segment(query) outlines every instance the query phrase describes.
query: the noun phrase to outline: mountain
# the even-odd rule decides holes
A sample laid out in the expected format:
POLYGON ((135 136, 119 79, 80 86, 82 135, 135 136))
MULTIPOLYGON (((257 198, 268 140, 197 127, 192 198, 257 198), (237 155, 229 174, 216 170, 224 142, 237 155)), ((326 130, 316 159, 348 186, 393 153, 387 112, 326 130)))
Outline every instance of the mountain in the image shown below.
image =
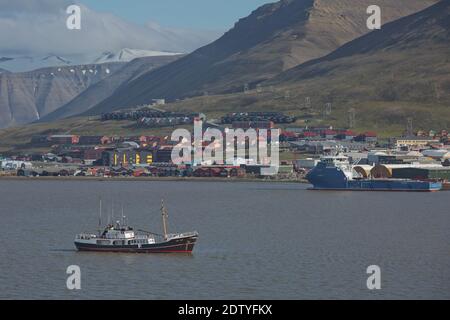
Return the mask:
MULTIPOLYGON (((320 125, 346 127, 349 108, 354 108, 356 115, 357 131, 374 130, 384 137, 402 134, 408 116, 414 119, 414 128, 430 130, 448 129, 450 125, 450 6, 450 0, 442 1, 422 11, 384 25, 381 30, 372 32, 350 42, 324 57, 306 62, 262 83, 263 87, 274 86, 274 91, 263 90, 260 94, 255 89, 248 93, 233 93, 221 95, 212 95, 208 97, 208 104, 202 105, 202 97, 196 97, 168 105, 164 108, 171 111, 178 110, 206 111, 210 115, 216 116, 232 110, 260 111, 277 110, 308 119, 308 125, 320 125), (333 102, 331 114, 324 117, 322 108, 325 102, 333 102), (303 103, 308 95, 311 99, 311 106, 308 111, 303 103), (292 93, 288 99, 285 95, 286 89, 292 93)), ((151 129, 132 126, 132 122, 113 122, 104 127, 99 120, 90 121, 87 117, 80 117, 0 131, 0 148, 13 149, 19 142, 24 144, 28 143, 32 135, 45 134, 52 130, 56 132, 65 132, 69 129, 76 128, 72 132, 79 134, 112 134, 131 135, 150 134, 151 129)), ((164 134, 170 133, 170 127, 164 134)))
POLYGON ((159 56, 168 56, 179 55, 179 53, 161 51, 147 50, 125 48, 115 52, 107 51, 100 54, 76 55, 65 57, 53 54, 41 55, 8 55, 0 56, 0 68, 13 72, 25 72, 32 71, 44 68, 94 64, 108 63, 123 62, 121 63, 129 62, 137 58, 159 56))
POLYGON ((99 65, 87 65, 46 68, 28 72, 20 73, 0 73, 0 128, 20 124, 32 122, 53 111, 65 104, 92 85, 109 76, 124 66, 124 63, 107 63, 99 65))
POLYGON ((164 56, 161 56, 138 58, 129 63, 119 70, 108 77, 91 86, 65 105, 40 119, 41 122, 45 122, 65 118, 85 112, 112 94, 119 87, 127 84, 144 73, 155 69, 179 59, 182 55, 168 55, 164 56))
POLYGON ((157 57, 166 56, 173 56, 180 55, 180 53, 167 52, 146 50, 130 49, 126 48, 116 52, 105 52, 99 57, 92 62, 96 64, 102 63, 121 62, 129 62, 137 58, 152 57, 159 56, 157 57))
MULTIPOLYGON (((249 16, 237 22, 233 28, 216 41, 166 66, 147 73, 117 90, 113 95, 90 110, 88 114, 95 114, 127 106, 133 106, 147 103, 155 98, 165 98, 171 100, 199 95, 206 91, 210 93, 225 93, 242 91, 245 84, 253 85, 271 78, 280 73, 307 61, 324 56, 346 43, 368 32, 366 21, 368 17, 367 8, 374 1, 368 0, 283 0, 278 2, 264 5, 256 10, 249 16)), ((376 2, 382 9, 383 18, 385 23, 418 11, 436 2, 438 0, 380 0, 376 2)))
MULTIPOLYGON (((330 100, 341 106, 354 106, 361 121, 370 122, 377 122, 381 125, 404 124, 407 117, 412 117, 415 122, 425 125, 439 125, 444 128, 450 127, 450 43, 450 0, 442 1, 422 11, 383 26, 381 30, 375 31, 348 43, 327 56, 303 64, 285 72, 264 85, 272 85, 295 92, 299 97, 309 95, 319 106, 330 100)), ((343 108, 342 113, 347 111, 343 108)))

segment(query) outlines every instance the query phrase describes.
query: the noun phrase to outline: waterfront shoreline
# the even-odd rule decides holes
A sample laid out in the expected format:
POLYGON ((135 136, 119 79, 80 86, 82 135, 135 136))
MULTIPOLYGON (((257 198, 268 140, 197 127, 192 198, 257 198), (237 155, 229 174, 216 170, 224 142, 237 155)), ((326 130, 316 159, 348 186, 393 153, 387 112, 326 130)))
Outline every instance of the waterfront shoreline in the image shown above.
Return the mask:
POLYGON ((50 176, 31 177, 11 176, 0 176, 0 181, 97 181, 101 182, 116 181, 133 181, 140 182, 138 181, 159 182, 228 182, 232 183, 241 182, 252 182, 275 183, 309 184, 306 180, 285 180, 269 179, 247 178, 230 178, 208 177, 107 177, 65 176, 58 177, 50 176))

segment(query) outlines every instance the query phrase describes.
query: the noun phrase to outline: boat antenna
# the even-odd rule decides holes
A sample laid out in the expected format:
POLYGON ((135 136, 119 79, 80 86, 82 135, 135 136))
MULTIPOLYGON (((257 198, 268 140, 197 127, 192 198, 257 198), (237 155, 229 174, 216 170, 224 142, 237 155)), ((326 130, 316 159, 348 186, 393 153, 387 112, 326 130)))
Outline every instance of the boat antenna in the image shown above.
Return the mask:
POLYGON ((125 222, 124 209, 124 205, 122 201, 122 213, 121 211, 122 215, 122 225, 125 226, 125 222))
POLYGON ((164 239, 167 240, 168 238, 168 224, 167 222, 168 214, 164 204, 164 200, 162 198, 161 205, 161 210, 163 226, 164 235, 164 239))
POLYGON ((112 225, 115 225, 114 210, 114 201, 112 201, 111 213, 112 225))
POLYGON ((99 221, 98 227, 99 225, 99 234, 101 233, 102 221, 102 199, 100 196, 99 205, 99 219, 98 223, 99 221))

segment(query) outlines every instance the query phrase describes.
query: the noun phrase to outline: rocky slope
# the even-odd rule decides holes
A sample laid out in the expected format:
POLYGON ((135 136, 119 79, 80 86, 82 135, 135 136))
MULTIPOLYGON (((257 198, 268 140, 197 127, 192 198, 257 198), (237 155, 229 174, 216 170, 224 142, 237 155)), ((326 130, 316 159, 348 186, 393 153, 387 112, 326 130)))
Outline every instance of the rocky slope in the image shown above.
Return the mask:
POLYGON ((169 55, 171 56, 155 56, 135 59, 129 63, 119 62, 61 67, 45 68, 34 71, 19 73, 0 73, 0 128, 37 121, 44 119, 51 120, 85 111, 110 95, 121 85, 130 81, 145 72, 149 71, 176 60, 179 56, 169 55))
MULTIPOLYGON (((219 39, 211 44, 201 48, 189 55, 155 71, 147 73, 118 90, 110 97, 89 111, 89 114, 97 114, 105 111, 147 103, 155 98, 177 99, 207 93, 222 93, 242 91, 245 84, 254 85, 309 60, 324 56, 344 44, 368 32, 366 21, 368 17, 366 9, 374 1, 366 0, 284 0, 262 6, 249 16, 239 21, 232 29, 219 39)), ((380 0, 376 3, 381 7, 384 23, 391 21, 423 9, 438 0, 380 0)))
POLYGON ((434 123, 443 127, 450 127, 450 43, 450 0, 442 1, 420 12, 383 26, 381 30, 372 32, 345 45, 325 57, 308 62, 281 74, 266 84, 293 90, 300 96, 308 95, 320 105, 328 100, 338 104, 355 106, 359 117, 368 121, 371 116, 374 120, 383 117, 379 123, 406 123, 406 117, 412 117, 419 123, 434 123))
POLYGON ((55 110, 65 104, 92 85, 109 76, 124 66, 121 62, 112 64, 92 65, 46 68, 34 71, 21 73, 4 73, 0 74, 0 128, 18 124, 28 123, 39 119, 43 116, 55 110))
POLYGON ((126 85, 144 73, 150 71, 179 59, 181 55, 176 56, 172 55, 168 56, 165 56, 138 58, 129 63, 124 67, 110 76, 91 86, 66 104, 55 111, 41 118, 39 122, 43 122, 66 118, 72 116, 85 112, 100 102, 108 97, 118 88, 126 85))

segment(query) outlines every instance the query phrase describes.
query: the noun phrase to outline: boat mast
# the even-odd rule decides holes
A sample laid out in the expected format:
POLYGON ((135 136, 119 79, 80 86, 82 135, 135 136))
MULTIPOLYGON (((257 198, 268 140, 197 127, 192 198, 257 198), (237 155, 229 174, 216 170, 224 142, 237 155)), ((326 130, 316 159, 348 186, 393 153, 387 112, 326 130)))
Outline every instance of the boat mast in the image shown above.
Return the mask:
POLYGON ((114 201, 112 201, 111 212, 111 220, 112 218, 111 225, 114 226, 115 224, 114 209, 114 201))
POLYGON ((98 229, 100 235, 102 231, 101 232, 102 224, 102 198, 100 198, 99 207, 99 222, 98 227, 99 227, 98 229))
POLYGON ((124 205, 122 201, 122 226, 125 226, 126 225, 125 220, 124 209, 124 205))
POLYGON ((167 240, 168 236, 168 224, 167 220, 168 216, 166 209, 164 205, 164 200, 162 200, 161 203, 161 210, 163 226, 164 235, 164 239, 167 240))

